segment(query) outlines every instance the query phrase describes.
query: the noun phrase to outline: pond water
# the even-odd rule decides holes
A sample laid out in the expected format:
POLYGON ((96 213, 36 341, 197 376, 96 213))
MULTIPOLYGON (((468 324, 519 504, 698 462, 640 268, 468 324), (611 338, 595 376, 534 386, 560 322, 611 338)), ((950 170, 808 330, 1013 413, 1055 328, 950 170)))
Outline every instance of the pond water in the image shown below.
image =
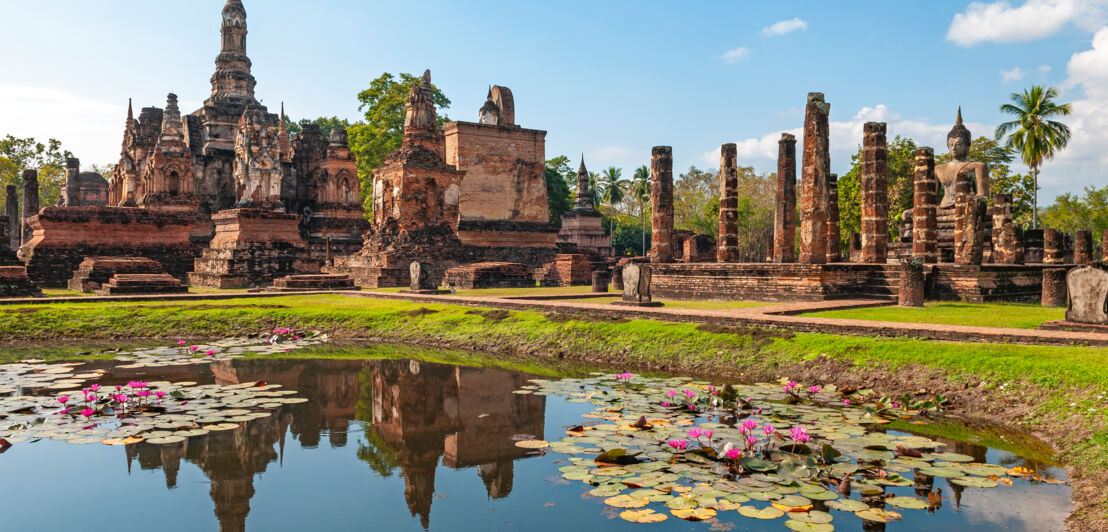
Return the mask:
MULTIPOLYGON (((501 369, 432 363, 411 359, 341 360, 243 358, 200 364, 121 368, 119 362, 91 361, 73 371, 104 370, 98 381, 108 386, 137 380, 229 385, 263 383, 294 391, 308 402, 281 405, 269 416, 242 422, 235 429, 215 431, 171 444, 78 445, 47 438, 19 441, 0 455, 0 530, 154 529, 159 530, 316 530, 364 528, 383 530, 633 530, 787 530, 785 517, 762 521, 724 510, 704 523, 672 518, 651 525, 626 522, 583 482, 565 480, 559 469, 570 464, 567 455, 518 447, 519 439, 559 440, 597 408, 595 404, 567 401, 566 395, 515 394, 535 376, 501 369)), ((990 489, 965 487, 936 476, 931 487, 942 489, 942 507, 934 511, 898 509, 904 519, 886 524, 865 521, 848 512, 825 508, 836 530, 977 530, 1038 531, 1061 530, 1072 505, 1069 486, 1015 480, 1014 484, 990 489)), ((1047 478, 1064 478, 1063 470, 1006 451, 934 437, 975 462, 1030 467, 1047 478)), ((927 491, 908 486, 886 488, 894 494, 927 498, 927 491)))

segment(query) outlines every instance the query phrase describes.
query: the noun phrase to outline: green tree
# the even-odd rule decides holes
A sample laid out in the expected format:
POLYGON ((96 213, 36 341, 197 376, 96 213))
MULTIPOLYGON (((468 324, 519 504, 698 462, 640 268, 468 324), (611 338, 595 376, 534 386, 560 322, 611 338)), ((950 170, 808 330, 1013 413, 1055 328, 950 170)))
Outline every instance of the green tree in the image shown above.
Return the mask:
POLYGON ((617 213, 617 205, 623 201, 628 180, 622 179, 622 169, 611 166, 602 172, 599 178, 601 190, 601 198, 609 207, 609 233, 613 230, 612 221, 617 213))
POLYGON ((756 262, 764 260, 768 246, 773 240, 774 209, 776 190, 776 174, 757 175, 752 167, 737 167, 738 184, 737 189, 739 199, 736 219, 738 228, 737 245, 741 261, 756 262))
POLYGON ((640 250, 644 255, 647 249, 647 240, 646 219, 647 207, 650 203, 651 191, 651 181, 650 170, 648 166, 643 165, 635 169, 631 180, 628 197, 633 201, 637 209, 642 231, 641 246, 640 250))
POLYGON ((562 155, 546 161, 545 168, 545 177, 548 199, 549 221, 560 229, 562 215, 572 209, 572 196, 570 188, 571 180, 575 180, 576 173, 569 167, 569 157, 562 155))
POLYGON ((1079 230, 1092 230, 1094 240, 1100 241, 1104 232, 1108 227, 1108 185, 1101 189, 1094 186, 1087 186, 1084 190, 1084 196, 1067 193, 1058 196, 1053 204, 1043 210, 1042 217, 1044 225, 1067 232, 1073 232, 1079 230))
POLYGON ((60 192, 64 185, 66 159, 73 155, 61 147, 61 142, 55 139, 49 139, 45 144, 37 141, 33 138, 18 138, 8 134, 0 142, 0 187, 11 184, 22 189, 22 172, 25 168, 38 170, 39 192, 39 202, 42 207, 54 205, 60 196, 60 192))
MULTIPOLYGON (((402 138, 407 96, 412 87, 421 82, 421 77, 402 72, 398 79, 390 73, 385 73, 372 81, 369 87, 358 94, 359 110, 364 113, 365 122, 352 123, 348 129, 348 141, 351 149, 357 157, 358 175, 360 180, 364 206, 368 217, 372 208, 373 170, 378 167, 389 153, 400 147, 402 138)), ((433 101, 437 109, 441 111, 449 107, 451 101, 432 83, 433 101)), ((440 112, 438 119, 439 126, 449 120, 440 112)))
POLYGON ((304 126, 313 124, 320 127, 322 135, 325 139, 329 139, 331 130, 337 127, 349 130, 352 124, 348 120, 339 118, 336 115, 331 117, 320 117, 313 119, 302 119, 297 122, 288 121, 287 128, 290 134, 299 134, 304 126))
POLYGON ((1071 104, 1057 104, 1054 100, 1058 95, 1056 88, 1033 85, 1030 89, 1026 89, 1021 93, 1011 93, 1010 98, 1012 103, 1005 104, 1000 107, 1001 112, 1011 115, 1016 119, 1000 124, 995 131, 995 137, 998 141, 1006 136, 1005 147, 1019 155, 1021 160, 1030 168, 1033 185, 1032 227, 1038 228, 1037 180, 1041 165, 1067 146, 1071 133, 1070 129, 1063 123, 1052 119, 1071 114, 1071 104))
POLYGON ((588 172, 589 182, 589 191, 591 198, 591 204, 595 207, 599 206, 601 202, 601 188, 599 182, 599 174, 592 172, 588 172))
POLYGON ((691 231, 698 234, 717 236, 718 230, 719 197, 718 190, 718 170, 710 169, 706 171, 691 166, 687 172, 679 175, 674 184, 674 229, 691 231))

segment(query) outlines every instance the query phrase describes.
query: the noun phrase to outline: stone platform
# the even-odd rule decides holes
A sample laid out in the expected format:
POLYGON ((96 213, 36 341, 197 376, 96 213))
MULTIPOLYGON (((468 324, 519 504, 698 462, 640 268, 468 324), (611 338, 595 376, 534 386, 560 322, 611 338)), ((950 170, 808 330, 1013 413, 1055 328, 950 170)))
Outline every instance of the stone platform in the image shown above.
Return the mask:
POLYGON ((0 297, 18 297, 39 296, 43 295, 41 289, 31 281, 24 266, 0 266, 0 297))
POLYGON ((68 283, 68 288, 73 291, 89 293, 99 289, 110 281, 115 274, 166 274, 164 267, 159 262, 143 257, 89 257, 81 262, 73 276, 68 283))
POLYGON ((546 264, 535 272, 535 279, 543 286, 583 286, 592 284, 592 278, 593 264, 584 254, 561 254, 556 256, 554 261, 546 264))
POLYGON ((188 287, 172 276, 165 273, 151 274, 121 273, 115 275, 99 289, 95 290, 96 294, 102 296, 141 294, 183 294, 188 293, 188 287))
POLYGON ((505 288, 526 288, 536 286, 532 270, 525 265, 517 263, 499 262, 484 262, 450 268, 445 272, 444 285, 456 289, 505 288))
POLYGON ((65 288, 83 260, 91 256, 144 257, 159 262, 167 273, 184 280, 211 233, 211 224, 200 213, 168 213, 130 207, 47 207, 28 220, 33 237, 20 248, 19 255, 26 262, 28 274, 32 280, 44 287, 65 288))
POLYGON ((275 279, 290 275, 320 273, 322 261, 311 257, 298 228, 299 215, 261 209, 244 208, 221 211, 211 217, 215 227, 215 234, 209 246, 195 262, 194 271, 188 275, 192 286, 204 286, 220 288, 243 288, 270 285, 275 279))
POLYGON ((326 290, 353 290, 357 289, 353 281, 349 276, 340 274, 314 274, 312 275, 291 275, 273 280, 273 285, 270 289, 276 291, 303 291, 326 290))
MULTIPOLYGON (((897 264, 832 263, 828 264, 768 263, 665 263, 652 265, 652 292, 655 298, 678 300, 814 301, 851 298, 896 298, 900 272, 897 264)), ((1043 265, 988 265, 972 266, 951 264, 925 265, 927 298, 942 300, 963 300, 971 302, 1006 301, 1037 301, 1041 293, 1041 280, 1043 265)))

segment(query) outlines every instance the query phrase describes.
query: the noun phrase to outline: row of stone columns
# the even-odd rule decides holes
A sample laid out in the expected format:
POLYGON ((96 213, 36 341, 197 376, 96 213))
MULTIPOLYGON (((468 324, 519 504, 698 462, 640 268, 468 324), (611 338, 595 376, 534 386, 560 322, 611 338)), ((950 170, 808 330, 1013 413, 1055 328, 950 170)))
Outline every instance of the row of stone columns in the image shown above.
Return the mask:
POLYGON ((9 242, 0 245, 8 245, 13 250, 18 250, 21 244, 30 240, 32 233, 28 220, 39 212, 39 193, 38 172, 33 169, 27 169, 22 171, 22 202, 19 201, 19 192, 15 185, 7 185, 5 189, 5 206, 4 215, 7 219, 9 227, 9 242))

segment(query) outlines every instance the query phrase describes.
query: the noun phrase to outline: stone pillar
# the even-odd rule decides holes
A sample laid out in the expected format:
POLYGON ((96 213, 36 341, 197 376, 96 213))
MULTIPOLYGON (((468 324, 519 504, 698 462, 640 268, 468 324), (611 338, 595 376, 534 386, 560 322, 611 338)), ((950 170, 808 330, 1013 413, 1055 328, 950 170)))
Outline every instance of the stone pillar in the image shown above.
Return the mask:
POLYGON ((887 259, 888 233, 888 211, 889 205, 888 196, 886 124, 882 122, 866 122, 864 128, 861 175, 862 200, 861 207, 862 263, 885 263, 887 259))
POLYGON ((777 173, 772 261, 776 263, 787 263, 795 261, 796 199, 796 140, 794 134, 782 133, 779 143, 778 169, 777 173))
POLYGON ((1009 219, 1002 225, 998 227, 994 225, 993 232, 993 251, 992 255, 993 263, 1000 264, 1022 264, 1024 257, 1021 229, 1009 219))
POLYGON ((1066 275, 1066 268, 1046 268, 1042 270, 1042 282, 1041 305, 1051 307, 1059 307, 1066 306, 1067 302, 1067 296, 1065 279, 1066 275))
POLYGON ((609 286, 611 279, 611 273, 605 269, 602 269, 592 272, 592 293, 607 293, 609 290, 609 286))
POLYGON ((80 161, 76 158, 67 158, 64 194, 64 205, 68 207, 73 207, 80 206, 80 161))
POLYGON ((652 214, 652 246, 650 252, 650 263, 667 263, 673 261, 673 225, 674 221, 673 202, 672 148, 668 146, 656 146, 652 149, 651 170, 652 179, 651 190, 652 214))
POLYGON ((801 229, 799 263, 817 264, 826 262, 827 250, 827 223, 829 159, 829 130, 828 117, 830 105, 825 102, 823 93, 809 93, 804 126, 804 146, 802 162, 801 191, 801 229))
POLYGON ((617 265, 613 267, 611 278, 612 282, 612 287, 617 291, 621 292, 624 290, 623 277, 622 273, 623 271, 623 266, 617 264, 617 265))
POLYGON ((924 263, 916 258, 911 260, 901 260, 898 296, 898 302, 899 306, 913 307, 923 307, 925 296, 924 289, 925 285, 924 268, 924 263))
POLYGON ((1102 261, 1108 262, 1108 228, 1103 232, 1102 239, 1102 261))
POLYGON ((1079 230, 1075 232, 1074 247, 1074 264, 1087 264, 1093 262, 1092 251, 1092 235, 1090 230, 1079 230))
POLYGON ((410 270, 410 291, 420 291, 437 289, 437 285, 432 278, 432 269, 429 263, 415 261, 410 263, 409 272, 410 270))
POLYGON ((21 223, 17 187, 14 185, 6 185, 5 212, 9 225, 10 237, 9 245, 13 251, 17 251, 21 243, 21 223))
POLYGON ((720 203, 718 237, 717 242, 717 262, 735 262, 739 261, 737 216, 738 202, 738 182, 736 162, 737 158, 737 146, 733 142, 721 146, 721 155, 719 185, 720 203))
POLYGON ((631 263, 624 266, 622 273, 624 289, 621 303, 626 305, 643 306, 662 306, 652 301, 651 292, 651 264, 631 263))
POLYGON ((966 265, 981 265, 983 258, 985 225, 987 212, 987 204, 984 197, 968 194, 964 206, 964 223, 961 243, 961 247, 956 247, 956 263, 966 265))
POLYGON ((836 174, 829 174, 827 183, 828 187, 828 202, 827 247, 826 262, 831 263, 842 261, 841 246, 840 214, 839 210, 837 181, 838 177, 836 174))
POLYGON ((20 227, 22 228, 22 243, 27 243, 31 238, 32 232, 28 222, 29 218, 37 214, 39 210, 39 189, 37 171, 32 169, 23 170, 22 176, 23 182, 23 199, 22 222, 20 227))
POLYGON ((912 215, 913 220, 912 231, 912 243, 913 257, 929 264, 937 263, 939 258, 937 247, 937 204, 938 182, 934 172, 935 163, 933 149, 929 147, 920 147, 915 151, 914 174, 914 201, 912 215))
POLYGON ((1042 262, 1045 264, 1064 264, 1064 247, 1062 233, 1058 229, 1052 228, 1045 228, 1043 232, 1043 258, 1042 262))

